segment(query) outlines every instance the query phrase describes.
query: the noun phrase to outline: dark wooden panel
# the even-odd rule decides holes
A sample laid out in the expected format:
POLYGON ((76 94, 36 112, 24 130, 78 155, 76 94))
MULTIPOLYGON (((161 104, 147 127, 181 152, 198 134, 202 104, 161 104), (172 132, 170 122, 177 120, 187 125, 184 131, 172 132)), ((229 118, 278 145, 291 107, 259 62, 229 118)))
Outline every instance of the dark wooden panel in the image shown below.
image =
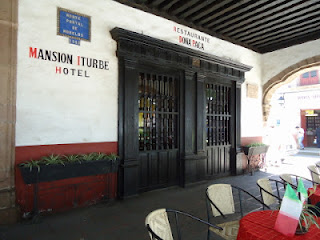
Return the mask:
MULTIPOLYGON (((159 176, 158 181, 154 184, 161 184, 165 185, 166 183, 170 182, 168 178, 169 178, 170 174, 169 175, 169 170, 171 170, 171 168, 169 154, 166 150, 165 152, 159 152, 158 155, 158 176, 159 176)), ((154 160, 156 160, 155 158, 154 160)))
POLYGON ((152 151, 148 152, 139 152, 139 170, 140 182, 139 180, 140 185, 139 187, 140 191, 147 191, 153 189, 175 185, 178 183, 178 166, 177 162, 178 158, 178 150, 172 150, 168 151, 162 151, 156 152, 152 151))
POLYGON ((139 187, 142 188, 146 188, 148 185, 148 175, 146 174, 144 174, 149 172, 149 163, 148 154, 146 153, 140 153, 139 156, 139 187))
POLYGON ((167 170, 168 174, 168 180, 170 184, 170 185, 174 185, 178 183, 179 182, 177 182, 179 178, 178 174, 178 170, 179 164, 178 166, 179 155, 179 151, 177 150, 173 150, 168 152, 168 165, 169 169, 167 170))
POLYGON ((185 87, 188 94, 185 94, 185 111, 184 109, 185 115, 184 121, 185 127, 185 136, 184 140, 185 144, 185 151, 187 155, 195 152, 196 136, 195 130, 196 124, 196 101, 195 103, 196 95, 196 82, 194 78, 195 74, 191 71, 187 71, 185 77, 185 87))
POLYGON ((206 150, 207 154, 206 167, 205 165, 206 171, 206 177, 209 178, 217 177, 221 175, 226 175, 230 173, 230 145, 225 145, 227 146, 221 146, 209 147, 208 146, 206 150))

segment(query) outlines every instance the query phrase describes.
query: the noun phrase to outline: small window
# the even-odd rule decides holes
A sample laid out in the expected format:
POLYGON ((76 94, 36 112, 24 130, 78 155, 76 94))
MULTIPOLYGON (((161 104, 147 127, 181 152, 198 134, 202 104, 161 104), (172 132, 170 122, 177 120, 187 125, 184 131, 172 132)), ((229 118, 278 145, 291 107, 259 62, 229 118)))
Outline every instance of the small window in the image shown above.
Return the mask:
POLYGON ((305 78, 309 78, 309 72, 307 72, 303 74, 302 77, 305 78))
POLYGON ((311 77, 316 77, 317 75, 317 71, 311 71, 310 74, 311 72, 311 77))

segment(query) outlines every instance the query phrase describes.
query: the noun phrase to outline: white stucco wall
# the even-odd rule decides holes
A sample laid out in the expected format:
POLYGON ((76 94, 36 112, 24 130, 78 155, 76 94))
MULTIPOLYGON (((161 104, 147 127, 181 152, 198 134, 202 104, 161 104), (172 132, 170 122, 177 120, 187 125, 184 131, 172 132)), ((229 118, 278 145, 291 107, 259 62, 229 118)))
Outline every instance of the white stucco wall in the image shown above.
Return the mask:
POLYGON ((319 47, 320 43, 320 39, 318 40, 312 41, 297 45, 287 48, 275 51, 268 53, 262 55, 261 64, 262 62, 261 68, 263 69, 261 78, 262 80, 262 84, 264 84, 273 77, 278 74, 285 69, 299 62, 312 57, 320 55, 320 49, 319 47))
MULTIPOLYGON (((16 146, 91 142, 117 141, 118 101, 118 64, 116 54, 116 42, 111 38, 110 30, 116 27, 120 27, 173 43, 178 44, 178 34, 172 30, 175 26, 183 28, 209 38, 209 43, 205 43, 204 51, 210 54, 230 59, 253 67, 251 71, 246 74, 246 82, 257 85, 261 87, 261 55, 247 49, 210 36, 167 20, 121 4, 110 0, 97 0, 93 1, 81 0, 73 1, 57 0, 19 0, 19 6, 17 87, 16 146), (91 42, 81 41, 80 46, 69 44, 67 37, 57 35, 57 6, 79 13, 91 16, 91 42), (82 56, 109 61, 109 70, 96 69, 42 60, 29 57, 29 47, 66 53, 76 56, 82 56), (80 69, 87 72, 88 77, 78 77, 56 73, 56 67, 80 69)), ((258 97, 253 99, 246 98, 246 90, 244 84, 242 90, 242 136, 257 136, 261 135, 262 116, 261 111, 261 88, 258 97), (260 114, 251 114, 256 111, 260 114)))

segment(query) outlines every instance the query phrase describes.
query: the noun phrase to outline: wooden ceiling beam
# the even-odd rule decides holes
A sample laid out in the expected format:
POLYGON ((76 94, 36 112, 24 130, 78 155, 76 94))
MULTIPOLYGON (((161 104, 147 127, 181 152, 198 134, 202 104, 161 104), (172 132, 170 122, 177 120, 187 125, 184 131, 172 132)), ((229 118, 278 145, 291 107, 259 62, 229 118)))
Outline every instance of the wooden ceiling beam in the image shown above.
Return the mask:
POLYGON ((233 23, 239 20, 239 16, 241 16, 240 20, 252 15, 252 12, 257 9, 259 9, 263 7, 271 7, 276 5, 283 1, 282 0, 270 1, 262 0, 258 0, 260 1, 256 1, 248 6, 247 8, 240 9, 230 14, 216 19, 203 25, 203 27, 209 28, 210 29, 214 29, 218 26, 222 24, 229 23, 229 22, 233 23))
POLYGON ((229 4, 233 2, 233 0, 221 0, 216 2, 215 2, 209 5, 202 11, 197 14, 196 13, 193 17, 189 17, 188 19, 194 22, 209 14, 211 14, 221 8, 228 5, 229 4))
POLYGON ((258 49, 260 50, 259 52, 263 54, 264 53, 272 52, 273 51, 288 47, 298 44, 300 44, 313 40, 319 39, 320 37, 320 31, 318 31, 313 33, 312 33, 301 36, 298 38, 292 39, 291 37, 289 40, 285 41, 278 42, 274 44, 265 46, 258 49))
POLYGON ((281 21, 283 22, 279 24, 275 24, 268 26, 267 26, 262 29, 255 29, 256 31, 255 32, 251 34, 252 31, 248 32, 247 30, 245 34, 240 34, 234 37, 236 39, 240 41, 250 42, 264 38, 281 32, 284 31, 288 31, 295 28, 299 27, 303 27, 305 25, 312 24, 316 21, 320 21, 320 16, 318 11, 314 13, 307 16, 305 15, 298 18, 294 18, 290 21, 281 21), (242 35, 243 37, 240 36, 242 35))
POLYGON ((257 45, 265 43, 275 39, 279 39, 279 38, 283 39, 288 36, 292 37, 293 38, 297 36, 295 35, 301 35, 298 33, 303 32, 309 30, 313 31, 317 31, 317 27, 318 29, 320 26, 320 22, 318 21, 312 24, 309 24, 305 26, 297 27, 293 29, 289 30, 283 29, 283 31, 272 35, 267 37, 263 36, 263 39, 257 40, 247 41, 245 42, 253 45, 257 44, 257 45))
POLYGON ((205 7, 209 4, 210 4, 215 1, 211 0, 209 1, 200 1, 202 2, 198 4, 192 8, 190 8, 186 11, 180 15, 179 14, 179 18, 185 19, 189 17, 196 12, 205 7))
POLYGON ((316 4, 312 1, 313 2, 304 2, 300 4, 295 7, 293 7, 297 2, 298 1, 291 2, 290 0, 290 2, 274 8, 267 10, 265 9, 264 11, 256 12, 248 19, 242 21, 235 24, 232 24, 225 28, 221 29, 222 28, 215 29, 223 34, 224 34, 228 32, 232 32, 232 34, 235 34, 241 31, 245 31, 245 30, 272 20, 277 20, 277 18, 280 18, 298 12, 300 8, 301 10, 306 7, 311 7, 316 4), (218 30, 220 29, 222 30, 220 31, 218 30))
POLYGON ((162 7, 161 8, 162 11, 168 11, 172 6, 178 2, 180 1, 178 0, 172 0, 167 3, 167 4, 162 7))
MULTIPOLYGON (((232 11, 233 10, 239 7, 244 8, 246 8, 250 2, 252 0, 245 0, 243 1, 238 1, 235 3, 229 6, 219 10, 212 14, 208 14, 200 19, 195 20, 195 23, 201 25, 203 25, 209 22, 213 21, 219 17, 225 14, 227 15, 231 13, 232 11)), ((236 9, 235 11, 237 11, 236 9)))
POLYGON ((231 0, 192 0, 188 1, 178 0, 116 0, 116 1, 127 5, 165 18, 213 36, 247 48, 260 53, 276 50, 296 44, 320 38, 320 31, 319 27, 320 14, 316 15, 320 10, 320 1, 312 0, 305 1, 299 0, 243 0, 239 1, 231 0), (235 25, 233 31, 228 31, 227 28, 234 27, 230 25, 235 25), (258 14, 260 19, 256 19, 258 14), (240 22, 245 20, 245 24, 240 22), (282 15, 279 9, 283 11, 282 15), (208 15, 211 10, 212 14, 208 15), (284 4, 286 6, 279 7, 284 4), (222 25, 226 26, 223 29, 222 25))
POLYGON ((153 2, 152 0, 150 4, 147 5, 150 5, 152 7, 157 7, 162 3, 166 1, 167 0, 153 0, 153 2))
POLYGON ((288 35, 284 37, 284 36, 276 38, 271 39, 273 40, 264 41, 264 42, 259 44, 257 43, 253 43, 252 46, 255 46, 259 48, 262 47, 264 47, 279 43, 280 43, 289 39, 294 39, 299 38, 302 36, 312 34, 319 31, 320 29, 320 22, 317 27, 310 28, 303 30, 305 31, 299 31, 299 29, 293 37, 292 34, 286 34, 288 35))
POLYGON ((186 1, 188 2, 182 1, 180 2, 179 5, 172 10, 171 10, 170 14, 180 17, 178 16, 180 15, 190 7, 196 4, 200 1, 203 2, 200 0, 192 0, 190 1, 186 1))
POLYGON ((238 40, 239 39, 243 36, 251 36, 260 35, 262 31, 263 32, 269 31, 274 28, 286 27, 292 25, 294 25, 300 22, 304 21, 308 21, 319 15, 319 13, 320 7, 313 10, 315 10, 316 11, 308 12, 308 10, 305 10, 299 13, 292 14, 283 18, 261 25, 258 27, 246 30, 245 32, 240 33, 235 36, 238 40))

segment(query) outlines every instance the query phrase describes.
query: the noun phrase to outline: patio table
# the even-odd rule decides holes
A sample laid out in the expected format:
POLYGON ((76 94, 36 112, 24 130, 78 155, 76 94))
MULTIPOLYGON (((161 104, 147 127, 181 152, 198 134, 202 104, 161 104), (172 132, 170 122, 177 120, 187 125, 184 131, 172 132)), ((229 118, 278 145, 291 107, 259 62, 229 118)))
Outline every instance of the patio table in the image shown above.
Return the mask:
POLYGON ((312 205, 316 205, 319 201, 320 203, 320 187, 317 187, 315 191, 312 194, 313 188, 309 188, 308 190, 308 194, 310 202, 312 205))
MULTIPOLYGON (((312 240, 316 239, 320 239, 320 230, 314 225, 312 225, 307 233, 302 235, 295 235, 292 237, 288 237, 280 233, 274 229, 275 222, 278 214, 278 210, 267 210, 263 211, 259 211, 250 213, 242 218, 240 221, 239 231, 237 236, 237 240, 250 240, 263 239, 268 240, 275 239, 273 240, 296 239, 302 240, 308 239, 312 240)), ((317 221, 320 223, 320 220, 317 221)))

